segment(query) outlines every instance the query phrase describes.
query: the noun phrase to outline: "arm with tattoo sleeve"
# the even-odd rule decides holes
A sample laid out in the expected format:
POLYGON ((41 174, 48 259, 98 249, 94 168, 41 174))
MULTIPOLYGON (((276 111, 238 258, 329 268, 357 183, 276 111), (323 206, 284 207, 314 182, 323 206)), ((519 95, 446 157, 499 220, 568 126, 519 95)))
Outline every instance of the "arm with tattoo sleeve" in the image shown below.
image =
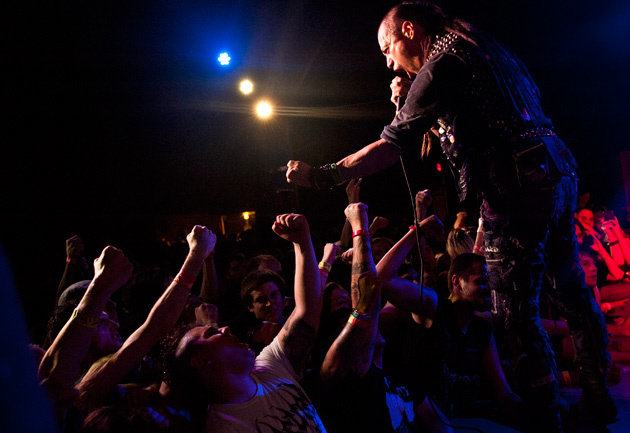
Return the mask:
POLYGON ((352 372, 362 378, 371 366, 377 329, 380 305, 381 286, 376 274, 372 256, 368 229, 367 206, 361 203, 353 203, 348 206, 345 212, 355 234, 353 238, 353 255, 351 288, 352 304, 354 310, 347 323, 328 351, 320 370, 320 377, 324 386, 330 386, 352 372))

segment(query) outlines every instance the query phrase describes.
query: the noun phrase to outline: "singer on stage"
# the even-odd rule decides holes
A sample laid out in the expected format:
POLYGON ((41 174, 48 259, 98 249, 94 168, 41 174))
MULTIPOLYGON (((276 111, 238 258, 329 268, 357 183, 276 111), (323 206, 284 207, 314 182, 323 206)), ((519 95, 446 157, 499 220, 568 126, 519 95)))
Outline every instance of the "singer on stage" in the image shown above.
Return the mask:
POLYGON ((573 333, 582 374, 583 399, 571 410, 579 415, 589 416, 601 424, 611 423, 617 414, 606 384, 606 371, 610 363, 604 319, 584 281, 584 275, 579 265, 573 222, 577 193, 575 159, 553 130, 553 124, 544 114, 540 104, 538 88, 519 59, 500 43, 461 20, 446 17, 438 6, 423 2, 402 4, 392 8, 382 20, 378 33, 378 43, 390 69, 413 80, 409 88, 399 76, 392 82, 393 100, 399 102, 399 111, 390 125, 385 126, 380 139, 335 163, 313 168, 301 161, 288 161, 287 181, 298 185, 325 189, 377 172, 395 163, 408 152, 425 154, 439 145, 449 162, 457 185, 460 200, 479 198, 484 226, 484 247, 494 302, 493 309, 495 325, 503 355, 515 373, 519 393, 534 413, 531 429, 541 431, 560 431, 560 399, 553 358, 547 335, 541 326, 538 304, 542 275, 547 272, 555 283, 555 295, 573 333))

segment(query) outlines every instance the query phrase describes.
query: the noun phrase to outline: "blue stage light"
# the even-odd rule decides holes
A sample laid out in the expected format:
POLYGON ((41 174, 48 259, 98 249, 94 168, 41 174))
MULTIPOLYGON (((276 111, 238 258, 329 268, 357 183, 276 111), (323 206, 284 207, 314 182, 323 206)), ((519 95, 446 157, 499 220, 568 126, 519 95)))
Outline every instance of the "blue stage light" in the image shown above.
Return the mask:
POLYGON ((231 59, 227 52, 224 52, 220 54, 218 58, 219 63, 223 66, 225 66, 229 65, 231 59))

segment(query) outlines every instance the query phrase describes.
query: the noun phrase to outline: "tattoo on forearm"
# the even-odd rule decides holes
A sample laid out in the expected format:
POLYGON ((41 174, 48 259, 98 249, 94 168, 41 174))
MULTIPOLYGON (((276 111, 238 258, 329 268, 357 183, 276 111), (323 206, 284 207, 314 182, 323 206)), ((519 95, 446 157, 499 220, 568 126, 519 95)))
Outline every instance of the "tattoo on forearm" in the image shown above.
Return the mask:
POLYGON ((310 353, 312 345, 314 341, 316 332, 308 323, 301 319, 291 319, 291 317, 285 325, 287 331, 282 340, 285 353, 290 361, 296 372, 301 371, 310 353))
POLYGON ((352 274, 361 274, 370 271, 375 272, 375 267, 373 261, 370 242, 369 238, 365 237, 360 237, 357 243, 358 245, 354 246, 354 259, 352 265, 352 274))
POLYGON ((374 340, 368 341, 365 338, 365 330, 353 329, 340 339, 336 340, 331 348, 336 351, 339 357, 339 362, 348 365, 356 374, 367 369, 372 361, 374 346, 374 340))

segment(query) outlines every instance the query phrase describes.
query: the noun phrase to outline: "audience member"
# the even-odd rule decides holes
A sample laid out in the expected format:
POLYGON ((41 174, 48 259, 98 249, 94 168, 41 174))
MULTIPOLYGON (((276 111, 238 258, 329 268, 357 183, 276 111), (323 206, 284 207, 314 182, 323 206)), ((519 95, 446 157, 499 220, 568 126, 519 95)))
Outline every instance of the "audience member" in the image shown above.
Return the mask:
POLYGON ((231 334, 229 328, 196 327, 186 332, 177 344, 174 359, 173 370, 180 371, 175 377, 187 377, 189 382, 197 382, 211 404, 202 430, 207 432, 222 431, 256 432, 262 426, 280 431, 325 431, 320 419, 310 400, 299 384, 299 377, 308 358, 319 324, 321 309, 321 286, 315 253, 311 241, 308 224, 303 215, 285 214, 277 217, 272 229, 278 236, 293 243, 296 263, 295 282, 295 308, 274 340, 256 358, 253 351, 231 334))
POLYGON ((187 237, 190 250, 179 273, 156 302, 144 323, 124 343, 117 332, 117 324, 110 319, 104 310, 110 296, 128 280, 133 267, 121 251, 111 246, 104 249, 101 255, 95 262, 95 276, 72 316, 57 336, 40 364, 39 375, 56 404, 60 425, 64 425, 66 412, 73 406, 87 413, 106 403, 115 388, 177 321, 186 303, 191 288, 206 256, 213 250, 216 238, 212 232, 202 226, 196 226, 187 237), (94 360, 86 373, 83 368, 86 357, 94 360), (96 360, 97 355, 109 355, 96 360))
MULTIPOLYGON (((490 323, 476 315, 476 311, 483 311, 488 308, 490 291, 487 286, 487 274, 484 257, 470 253, 465 253, 454 258, 449 271, 449 282, 450 296, 448 300, 439 299, 436 293, 428 287, 421 288, 406 280, 396 277, 396 271, 415 242, 416 232, 412 229, 377 266, 377 270, 383 281, 385 294, 394 307, 411 313, 413 320, 409 322, 409 332, 405 346, 408 379, 413 385, 417 417, 422 419, 433 414, 431 406, 433 401, 447 417, 471 415, 471 406, 480 394, 482 374, 488 381, 490 391, 503 413, 516 417, 522 417, 522 409, 519 397, 513 393, 503 373, 490 323)), ((443 425, 427 418, 431 431, 442 431, 443 425)))

